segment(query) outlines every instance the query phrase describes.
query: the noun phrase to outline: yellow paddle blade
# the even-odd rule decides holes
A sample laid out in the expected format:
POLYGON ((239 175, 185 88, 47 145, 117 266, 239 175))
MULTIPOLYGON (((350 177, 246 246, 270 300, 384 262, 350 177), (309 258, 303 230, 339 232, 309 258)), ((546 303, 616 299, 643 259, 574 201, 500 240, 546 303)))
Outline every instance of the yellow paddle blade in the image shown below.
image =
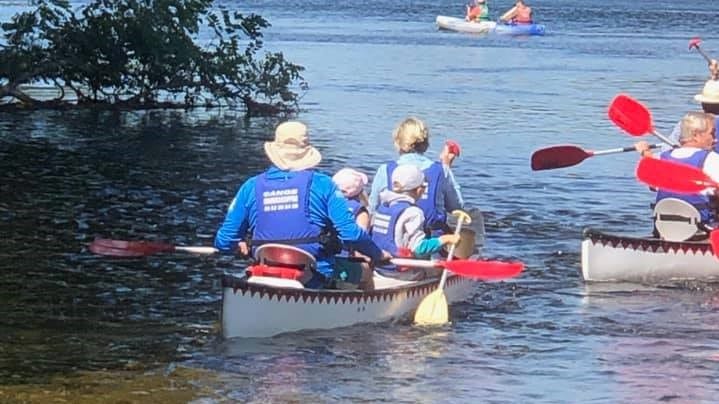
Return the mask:
POLYGON ((447 323, 449 320, 447 299, 444 293, 443 289, 438 289, 425 297, 420 303, 415 313, 414 322, 418 325, 439 325, 447 323))

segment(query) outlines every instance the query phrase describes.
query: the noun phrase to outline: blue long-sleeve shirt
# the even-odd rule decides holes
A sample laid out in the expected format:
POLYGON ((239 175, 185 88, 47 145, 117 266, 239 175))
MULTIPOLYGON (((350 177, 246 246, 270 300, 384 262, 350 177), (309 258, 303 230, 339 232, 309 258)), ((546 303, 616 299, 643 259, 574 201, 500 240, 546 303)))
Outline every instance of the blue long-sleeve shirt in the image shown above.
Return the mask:
MULTIPOLYGON (((310 185, 309 196, 309 219, 311 223, 322 226, 331 222, 341 241, 375 261, 381 260, 382 252, 371 239, 367 232, 358 226, 348 208, 346 200, 329 176, 314 171, 310 185)), ((254 228, 257 222, 257 202, 255 194, 255 187, 257 175, 249 179, 241 186, 229 207, 224 221, 216 234, 214 246, 224 252, 233 252, 237 249, 237 245, 249 229, 254 228)), ((295 174, 290 171, 285 171, 273 166, 266 173, 269 180, 290 177, 295 174)), ((318 272, 327 276, 331 275, 334 258, 330 258, 317 261, 318 272)))
MULTIPOLYGON (((459 185, 456 181, 450 168, 443 165, 445 179, 443 187, 437 192, 436 203, 438 212, 446 212, 450 213, 454 210, 464 208, 464 203, 459 185)), ((380 192, 387 187, 388 183, 387 172, 387 164, 382 164, 378 169, 372 181, 371 190, 369 197, 369 208, 370 212, 374 212, 380 203, 380 192)), ((408 153, 400 155, 397 161, 397 165, 409 164, 414 165, 423 170, 427 168, 435 162, 429 158, 419 153, 408 153)))

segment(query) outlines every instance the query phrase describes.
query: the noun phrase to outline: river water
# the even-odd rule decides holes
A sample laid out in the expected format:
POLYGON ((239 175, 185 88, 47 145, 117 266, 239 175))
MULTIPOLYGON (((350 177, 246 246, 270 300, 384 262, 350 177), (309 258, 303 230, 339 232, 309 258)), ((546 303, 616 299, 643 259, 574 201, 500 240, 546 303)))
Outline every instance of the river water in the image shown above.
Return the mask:
MULTIPOLYGON (((322 168, 330 173, 347 164, 370 173, 393 157, 391 130, 406 115, 418 115, 430 125, 432 145, 428 154, 437 155, 444 139, 456 139, 464 150, 454 169, 468 202, 486 213, 488 258, 522 259, 528 267, 520 278, 506 282, 478 284, 473 298, 451 307, 452 324, 436 329, 420 329, 404 323, 295 334, 262 340, 222 340, 217 334, 221 272, 240 270, 241 264, 228 258, 161 255, 141 259, 113 260, 91 255, 86 246, 95 237, 159 240, 188 245, 209 245, 240 182, 267 166, 261 147, 277 122, 269 118, 244 121, 232 111, 106 113, 86 112, 31 112, 0 115, 0 395, 0 402, 307 402, 362 401, 417 402, 714 402, 719 391, 719 288, 711 284, 649 285, 585 285, 578 274, 581 230, 586 227, 637 235, 649 232, 651 193, 633 178, 635 152, 593 158, 568 169, 532 172, 528 160, 534 149, 567 142, 595 150, 631 145, 636 139, 622 133, 606 119, 606 107, 614 95, 626 91, 647 104, 660 131, 667 132, 685 111, 698 108, 691 100, 708 77, 705 61, 686 47, 691 36, 701 35, 706 52, 719 55, 718 14, 714 1, 543 0, 533 2, 536 19, 547 26, 547 36, 526 38, 477 36, 436 31, 435 15, 461 15, 463 4, 446 0, 390 1, 256 0, 230 5, 265 16, 274 26, 266 31, 265 46, 304 66, 309 86, 298 118, 309 124, 313 141, 324 155, 322 168)), ((5 20, 28 3, 1 0, 0 19, 5 20)), ((490 2, 493 17, 512 4, 506 0, 490 2)))

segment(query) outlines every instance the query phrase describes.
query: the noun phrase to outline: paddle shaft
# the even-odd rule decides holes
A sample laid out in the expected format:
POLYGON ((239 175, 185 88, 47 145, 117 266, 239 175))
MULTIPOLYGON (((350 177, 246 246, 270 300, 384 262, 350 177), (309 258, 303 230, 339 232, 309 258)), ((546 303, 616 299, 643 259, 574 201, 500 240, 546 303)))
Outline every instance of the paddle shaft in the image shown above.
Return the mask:
POLYGON ((705 59, 707 63, 711 64, 711 58, 700 48, 699 44, 694 44, 693 46, 700 54, 705 59))
MULTIPOLYGON (((448 274, 447 268, 443 269, 441 278, 438 286, 438 290, 443 290, 448 274)), ((455 231, 455 235, 459 236, 464 222, 464 217, 458 217, 457 225, 455 231)), ((447 261, 451 261, 453 258, 456 246, 456 244, 452 244, 448 254, 447 261)))
POLYGON ((442 267, 438 262, 430 260, 413 259, 405 258, 392 258, 390 261, 393 265, 405 267, 426 268, 437 268, 442 267))
MULTIPOLYGON (((593 156, 594 156, 610 154, 626 152, 634 151, 636 150, 634 146, 628 146, 628 147, 609 149, 598 151, 594 151, 588 152, 593 156)), ((652 144, 648 146, 651 149, 657 148, 661 146, 660 144, 652 144)))
POLYGON ((672 146, 673 147, 678 147, 681 146, 677 143, 672 142, 671 140, 664 135, 660 133, 655 129, 652 129, 651 132, 654 135, 668 145, 672 146))
POLYGON ((214 254, 219 252, 219 250, 213 247, 199 246, 175 246, 174 249, 176 251, 183 252, 187 252, 195 254, 214 254))

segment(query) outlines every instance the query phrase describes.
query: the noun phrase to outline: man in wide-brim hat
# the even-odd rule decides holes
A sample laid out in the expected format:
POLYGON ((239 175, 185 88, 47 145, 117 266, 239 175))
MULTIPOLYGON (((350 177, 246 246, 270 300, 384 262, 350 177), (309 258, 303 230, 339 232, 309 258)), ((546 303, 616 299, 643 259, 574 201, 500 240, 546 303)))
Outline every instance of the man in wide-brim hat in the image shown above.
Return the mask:
POLYGON ((242 239, 251 231, 252 248, 269 243, 288 244, 308 252, 317 259, 317 272, 305 286, 311 288, 322 288, 332 275, 334 256, 343 242, 374 261, 379 261, 390 256, 376 246, 367 233, 358 226, 348 209, 346 200, 330 177, 313 169, 321 162, 321 153, 310 144, 307 126, 297 121, 287 121, 277 126, 274 141, 264 143, 264 149, 272 165, 268 170, 247 180, 240 188, 230 205, 225 219, 215 237, 215 247, 224 252, 234 252, 239 248, 244 255, 249 252, 242 239))

